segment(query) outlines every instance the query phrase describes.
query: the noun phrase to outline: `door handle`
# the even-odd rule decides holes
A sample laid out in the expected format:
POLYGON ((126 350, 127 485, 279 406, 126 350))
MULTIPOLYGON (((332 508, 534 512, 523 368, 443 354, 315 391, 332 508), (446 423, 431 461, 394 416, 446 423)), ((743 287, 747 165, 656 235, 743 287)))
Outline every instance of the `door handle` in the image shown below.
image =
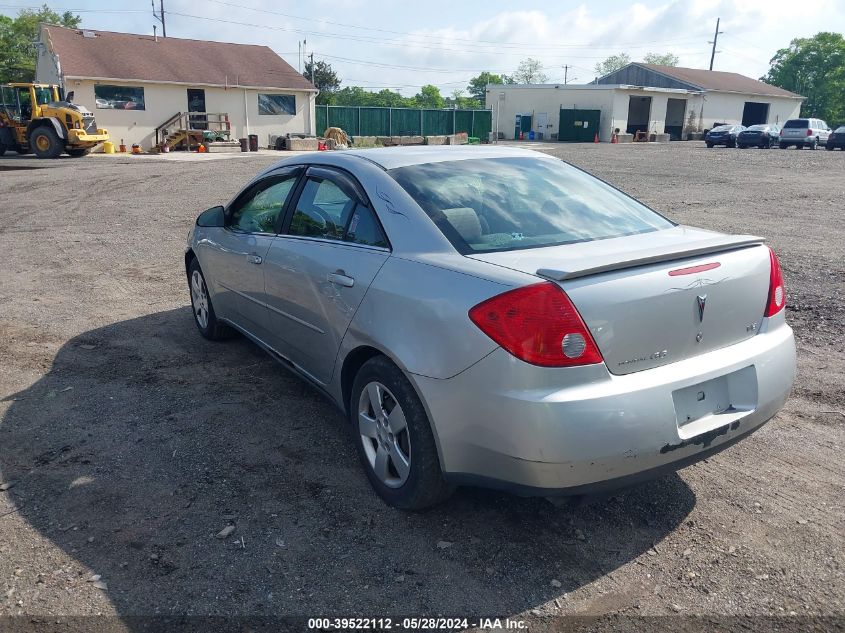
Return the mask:
POLYGON ((328 281, 334 284, 341 286, 350 288, 354 286, 354 278, 351 277, 345 274, 344 270, 339 270, 334 273, 328 273, 328 281))
POLYGON ((250 263, 254 264, 259 265, 263 262, 263 258, 259 255, 253 254, 251 254, 247 256, 247 261, 250 263))

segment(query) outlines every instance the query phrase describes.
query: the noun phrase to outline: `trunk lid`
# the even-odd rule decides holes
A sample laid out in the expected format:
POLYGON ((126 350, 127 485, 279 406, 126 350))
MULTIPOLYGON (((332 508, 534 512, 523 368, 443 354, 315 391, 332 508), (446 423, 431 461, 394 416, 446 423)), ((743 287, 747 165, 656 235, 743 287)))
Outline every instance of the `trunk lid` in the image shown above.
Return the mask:
POLYGON ((556 282, 566 291, 592 333, 610 371, 621 375, 672 363, 739 342, 755 335, 761 324, 768 295, 770 265, 769 254, 761 239, 750 236, 730 236, 678 225, 671 229, 631 236, 551 247, 472 255, 475 259, 536 275, 556 282))

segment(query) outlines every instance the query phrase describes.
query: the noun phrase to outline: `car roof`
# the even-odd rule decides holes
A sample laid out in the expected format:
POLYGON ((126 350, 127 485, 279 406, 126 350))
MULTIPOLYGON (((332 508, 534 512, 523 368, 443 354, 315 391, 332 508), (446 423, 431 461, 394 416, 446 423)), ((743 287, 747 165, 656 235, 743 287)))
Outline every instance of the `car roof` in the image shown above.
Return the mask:
POLYGON ((420 145, 356 150, 352 149, 339 152, 344 155, 357 157, 369 160, 387 170, 414 165, 460 160, 525 157, 538 158, 554 158, 536 151, 512 147, 506 147, 491 145, 424 146, 420 145))

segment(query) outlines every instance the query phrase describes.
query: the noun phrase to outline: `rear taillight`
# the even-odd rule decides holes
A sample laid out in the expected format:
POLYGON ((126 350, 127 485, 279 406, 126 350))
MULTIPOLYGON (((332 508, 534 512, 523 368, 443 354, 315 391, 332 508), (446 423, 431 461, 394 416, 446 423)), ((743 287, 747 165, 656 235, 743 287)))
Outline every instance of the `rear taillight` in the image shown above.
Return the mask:
POLYGON ((812 129, 808 129, 806 135, 808 137, 813 135, 812 129))
POLYGON ((780 265, 777 256, 773 250, 769 247, 770 255, 770 283, 767 306, 765 312, 765 317, 770 317, 778 313, 785 307, 786 299, 784 284, 780 265))
POLYGON ((588 329, 566 293, 557 285, 550 282, 543 282, 508 291, 478 304, 469 311, 469 317, 482 331, 507 351, 525 362, 546 367, 566 367, 602 363, 603 359, 588 329))

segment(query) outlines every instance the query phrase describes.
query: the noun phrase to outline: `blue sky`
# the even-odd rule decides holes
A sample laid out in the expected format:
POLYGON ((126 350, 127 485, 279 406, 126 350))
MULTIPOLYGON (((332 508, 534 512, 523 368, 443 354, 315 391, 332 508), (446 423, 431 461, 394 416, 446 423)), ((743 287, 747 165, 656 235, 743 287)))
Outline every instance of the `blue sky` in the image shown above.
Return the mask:
MULTIPOLYGON (((721 31, 714 69, 737 72, 757 78, 766 72, 770 57, 794 37, 810 36, 821 30, 845 32, 845 2, 830 0, 680 0, 624 2, 614 0, 587 2, 500 2, 427 0, 423 2, 391 2, 384 0, 314 0, 294 2, 283 0, 165 0, 168 36, 268 45, 297 68, 299 41, 307 40, 306 51, 332 64, 345 85, 359 85, 375 89, 389 87, 411 95, 423 84, 434 83, 445 95, 466 86, 468 80, 482 70, 510 74, 525 57, 540 59, 551 82, 562 82, 567 64, 569 80, 584 84, 595 76, 593 66, 608 55, 625 51, 636 61, 648 52, 678 54, 682 66, 706 68, 710 57, 710 46, 717 17, 721 17, 721 31)), ((85 28, 152 34, 153 19, 149 0, 53 0, 52 8, 78 11, 85 28)), ((25 0, 0 0, 0 13, 14 15, 19 7, 32 7, 38 3, 25 0)))

